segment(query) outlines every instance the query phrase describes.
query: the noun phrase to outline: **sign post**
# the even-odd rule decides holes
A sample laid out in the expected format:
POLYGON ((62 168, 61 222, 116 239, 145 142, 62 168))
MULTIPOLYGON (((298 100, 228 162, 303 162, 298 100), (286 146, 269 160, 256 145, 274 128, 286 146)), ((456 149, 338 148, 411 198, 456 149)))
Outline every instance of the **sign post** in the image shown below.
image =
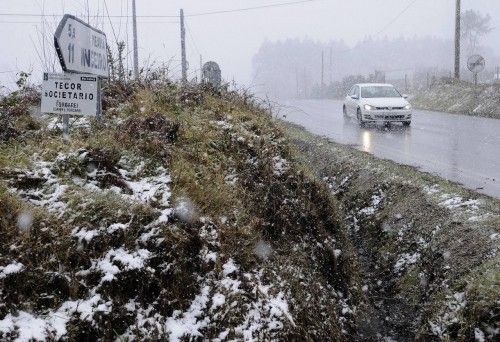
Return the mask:
POLYGON ((63 133, 66 137, 69 132, 69 115, 85 115, 96 116, 100 123, 102 119, 101 88, 101 78, 107 78, 109 73, 107 55, 107 43, 105 33, 89 25, 75 16, 65 14, 58 26, 54 35, 54 42, 61 66, 64 71, 64 74, 44 73, 42 88, 42 98, 41 113, 63 114, 63 133))

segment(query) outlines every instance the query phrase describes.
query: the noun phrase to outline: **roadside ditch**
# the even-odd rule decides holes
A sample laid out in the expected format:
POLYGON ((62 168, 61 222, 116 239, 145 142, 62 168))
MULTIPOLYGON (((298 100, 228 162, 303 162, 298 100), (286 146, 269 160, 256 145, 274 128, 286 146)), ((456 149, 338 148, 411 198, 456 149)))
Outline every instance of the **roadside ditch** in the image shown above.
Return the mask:
POLYGON ((406 166, 383 160, 312 134, 295 125, 285 124, 290 139, 304 165, 329 185, 332 194, 341 205, 349 236, 356 249, 363 291, 368 301, 365 312, 358 315, 357 330, 359 340, 373 341, 454 340, 467 341, 495 340, 499 335, 498 321, 500 304, 499 298, 500 260, 498 256, 500 231, 500 201, 465 189, 456 184, 406 166))

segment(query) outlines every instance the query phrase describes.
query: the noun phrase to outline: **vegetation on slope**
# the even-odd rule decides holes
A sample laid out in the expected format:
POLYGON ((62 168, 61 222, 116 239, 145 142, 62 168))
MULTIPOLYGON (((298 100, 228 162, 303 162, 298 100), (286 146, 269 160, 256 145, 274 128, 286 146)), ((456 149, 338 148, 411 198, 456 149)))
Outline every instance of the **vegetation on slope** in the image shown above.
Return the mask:
POLYGON ((77 340, 206 338, 215 340, 240 339, 284 339, 347 340, 356 330, 356 314, 363 297, 356 274, 356 265, 335 200, 331 199, 325 185, 311 177, 296 163, 283 132, 273 121, 269 113, 257 106, 251 98, 225 90, 219 92, 198 87, 181 87, 166 80, 132 85, 114 83, 106 85, 104 123, 84 118, 73 121, 69 139, 63 139, 57 117, 31 118, 27 107, 15 112, 10 109, 19 101, 5 98, 0 109, 16 133, 1 141, 0 150, 0 339, 60 339, 77 340))
POLYGON ((288 131, 295 147, 314 173, 326 181, 343 208, 344 216, 350 224, 350 235, 359 255, 360 274, 365 277, 366 291, 373 305, 366 320, 365 328, 372 337, 375 332, 381 332, 398 340, 446 340, 469 341, 496 340, 500 332, 498 317, 500 305, 500 201, 481 195, 439 178, 393 162, 378 159, 373 156, 310 134, 298 127, 289 125, 288 131))
POLYGON ((457 82, 452 79, 443 79, 429 89, 417 93, 411 101, 413 105, 417 108, 428 110, 452 113, 495 118, 500 118, 500 84, 495 84, 487 85, 481 84, 475 87, 472 83, 464 82, 457 82))

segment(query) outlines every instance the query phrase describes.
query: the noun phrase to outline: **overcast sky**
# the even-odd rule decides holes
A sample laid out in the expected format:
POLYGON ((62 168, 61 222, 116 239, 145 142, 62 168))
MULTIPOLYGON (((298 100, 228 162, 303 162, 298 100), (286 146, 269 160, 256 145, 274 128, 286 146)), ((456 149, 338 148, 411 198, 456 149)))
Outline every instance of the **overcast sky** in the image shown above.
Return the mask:
MULTIPOLYGON (((308 37, 317 40, 343 39, 350 46, 367 36, 380 32, 377 37, 424 36, 428 35, 453 39, 455 0, 320 0, 285 6, 228 13, 188 17, 189 15, 215 11, 236 9, 287 2, 282 0, 137 0, 137 16, 168 15, 177 16, 180 8, 184 8, 188 30, 187 52, 192 77, 199 66, 199 54, 203 55, 204 60, 213 60, 221 64, 224 79, 249 85, 252 78, 251 59, 265 39, 273 40, 308 37), (398 16, 410 4, 412 5, 404 13, 398 16)), ((44 27, 49 33, 46 45, 49 55, 54 50, 51 35, 63 13, 75 14, 86 20, 86 0, 0 0, 0 16, 2 53, 0 57, 0 84, 11 86, 16 77, 14 71, 31 69, 35 75, 40 75, 43 68, 40 60, 43 56, 39 36, 44 27), (50 25, 42 25, 40 16, 15 16, 11 14, 41 14, 43 9, 46 15, 58 15, 46 17, 50 25)), ((139 17, 138 22, 139 52, 141 64, 148 60, 162 62, 171 61, 172 69, 179 70, 180 48, 178 18, 151 18, 139 17)), ((132 20, 125 17, 131 14, 131 0, 106 0, 110 16, 124 16, 111 18, 115 35, 105 14, 104 0, 88 0, 91 15, 90 23, 104 30, 110 44, 115 40, 114 35, 120 40, 132 42, 132 20)), ((491 15, 493 27, 500 27, 500 0, 462 0, 463 10, 472 8, 491 15)), ((500 29, 495 29, 484 42, 500 54, 500 29)), ((450 65, 454 59, 450 50, 450 65)))

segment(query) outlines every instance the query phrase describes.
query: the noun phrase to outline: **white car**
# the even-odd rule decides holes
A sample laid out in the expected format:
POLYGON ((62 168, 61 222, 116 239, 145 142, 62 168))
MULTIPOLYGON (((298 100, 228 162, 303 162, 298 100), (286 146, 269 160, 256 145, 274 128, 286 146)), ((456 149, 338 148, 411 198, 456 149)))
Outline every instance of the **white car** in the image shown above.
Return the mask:
POLYGON ((365 83, 367 84, 357 84, 352 87, 345 99, 343 107, 344 118, 356 118, 360 126, 364 126, 367 122, 381 122, 385 123, 398 122, 402 122, 404 126, 410 126, 412 117, 412 108, 405 95, 401 95, 391 84, 365 83))

